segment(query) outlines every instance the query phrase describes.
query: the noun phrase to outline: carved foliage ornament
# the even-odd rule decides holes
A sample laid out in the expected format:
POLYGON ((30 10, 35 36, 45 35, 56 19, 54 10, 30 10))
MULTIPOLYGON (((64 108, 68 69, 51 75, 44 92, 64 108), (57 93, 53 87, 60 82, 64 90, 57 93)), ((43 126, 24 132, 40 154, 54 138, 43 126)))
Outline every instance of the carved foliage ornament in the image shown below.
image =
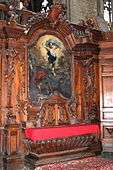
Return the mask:
POLYGON ((98 110, 98 103, 96 103, 95 99, 97 88, 98 88, 96 84, 95 83, 96 76, 95 67, 98 62, 98 56, 99 50, 98 45, 89 43, 84 43, 86 44, 78 44, 74 49, 74 54, 77 54, 74 57, 76 63, 76 61, 81 65, 82 69, 82 77, 83 83, 84 99, 84 109, 85 121, 97 121, 98 117, 97 118, 98 110))
POLYGON ((57 5, 52 6, 50 10, 49 9, 48 13, 41 13, 41 12, 33 14, 33 15, 28 21, 26 25, 27 29, 31 28, 31 26, 37 23, 39 24, 41 21, 45 21, 45 19, 49 22, 46 22, 46 26, 48 23, 50 27, 51 26, 54 27, 60 19, 65 20, 65 10, 64 6, 60 4, 55 4, 57 5))

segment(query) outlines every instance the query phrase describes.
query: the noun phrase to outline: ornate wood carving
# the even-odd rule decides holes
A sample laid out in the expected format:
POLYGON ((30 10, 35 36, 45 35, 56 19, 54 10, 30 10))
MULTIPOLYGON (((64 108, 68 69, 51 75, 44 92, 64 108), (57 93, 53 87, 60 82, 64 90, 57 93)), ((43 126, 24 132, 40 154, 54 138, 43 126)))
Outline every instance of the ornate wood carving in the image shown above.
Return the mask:
POLYGON ((79 37, 80 38, 81 36, 80 42, 86 43, 84 42, 90 43, 88 42, 93 42, 96 43, 94 42, 98 43, 98 40, 99 42, 102 38, 102 34, 101 31, 91 28, 87 25, 82 24, 84 25, 79 24, 81 25, 71 24, 71 29, 73 33, 75 36, 75 37, 79 37))
POLYGON ((70 159, 82 158, 82 157, 94 155, 95 153, 100 151, 100 143, 97 138, 98 137, 93 134, 88 135, 76 136, 62 138, 52 139, 36 141, 35 143, 31 140, 25 140, 26 146, 28 148, 26 148, 28 152, 25 158, 26 164, 30 166, 29 162, 30 162, 32 167, 34 166, 35 167, 39 165, 57 161, 61 161, 61 157, 62 155, 62 160, 69 159, 69 157, 66 157, 67 154, 71 155, 70 158, 70 159), (54 159, 51 159, 51 156, 54 157, 54 159))
POLYGON ((28 121, 33 123, 33 126, 40 127, 47 126, 45 127, 50 126, 63 125, 79 123, 79 118, 78 120, 77 116, 75 112, 76 108, 76 101, 73 99, 67 100, 69 99, 65 98, 59 94, 60 93, 55 92, 56 94, 47 98, 48 99, 42 99, 39 104, 39 106, 35 106, 33 110, 32 104, 28 111, 29 113, 28 117, 28 121), (35 115, 33 117, 32 113, 33 114, 35 115), (31 112, 32 114, 30 114, 31 112))
MULTIPOLYGON (((7 150, 9 151, 9 157, 13 150, 18 151, 20 150, 16 146, 16 142, 11 141, 13 140, 16 141, 16 138, 19 142, 19 125, 28 124, 29 122, 33 123, 32 127, 35 126, 50 126, 59 125, 74 124, 86 121, 89 122, 95 121, 95 118, 98 114, 98 102, 99 100, 96 91, 98 91, 98 64, 98 60, 97 56, 99 51, 98 45, 96 44, 98 40, 97 36, 99 32, 91 29, 86 34, 86 30, 84 27, 78 26, 73 25, 66 21, 64 16, 62 16, 62 6, 57 3, 51 10, 48 14, 34 13, 30 12, 26 10, 20 11, 19 20, 15 21, 15 18, 3 21, 4 20, 0 21, 0 48, 1 50, 0 57, 0 109, 1 113, 0 118, 1 125, 6 131, 2 135, 3 141, 7 141, 5 142, 8 143, 8 148, 11 144, 12 150, 7 150), (29 98, 29 74, 28 55, 30 47, 34 45, 40 37, 44 36, 46 35, 50 35, 55 37, 60 40, 65 47, 66 51, 65 55, 69 58, 71 62, 70 67, 72 68, 70 73, 71 77, 71 88, 72 92, 70 97, 68 99, 58 94, 52 93, 52 95, 46 98, 40 98, 36 105, 29 98), (13 143, 15 148, 13 148, 13 143)), ((68 144, 65 145, 68 147, 72 145, 74 138, 72 139, 66 139, 68 144)), ((58 149, 57 145, 61 144, 61 140, 60 142, 56 142, 55 147, 58 149)), ((7 145, 2 143, 3 148, 7 149, 7 145)), ((6 6, 3 10, 7 13, 6 6)), ((52 145, 46 143, 47 147, 52 145)), ((42 148, 42 143, 40 145, 42 148)), ((82 142, 84 143, 84 139, 82 142)))
MULTIPOLYGON (((87 122, 88 120, 88 122, 92 121, 91 122, 99 120, 99 103, 98 99, 99 97, 97 91, 99 92, 99 86, 97 82, 98 74, 98 59, 97 54, 98 56, 99 50, 98 45, 89 43, 83 43, 85 44, 80 44, 76 45, 73 52, 75 57, 74 56, 75 62, 76 64, 76 62, 80 65, 81 71, 80 75, 82 80, 82 87, 80 85, 80 88, 82 88, 81 95, 82 107, 82 118, 87 122)), ((79 105, 78 107, 80 107, 79 105)), ((79 80, 79 77, 78 78, 79 80)))
POLYGON ((42 140, 44 141, 40 140, 36 141, 35 145, 34 142, 31 140, 27 140, 25 141, 28 146, 29 148, 30 146, 29 152, 37 154, 38 157, 38 154, 50 153, 55 152, 70 150, 73 150, 74 149, 86 147, 86 148, 91 147, 97 146, 97 142, 99 145, 97 138, 98 137, 93 134, 91 135, 75 136, 56 139, 52 140, 54 139, 42 140), (55 145, 52 147, 50 146, 55 145))
POLYGON ((20 113, 20 104, 22 101, 25 102, 27 95, 26 91, 27 87, 26 80, 27 74, 27 67, 26 62, 27 62, 25 45, 27 40, 25 39, 23 27, 19 26, 15 23, 9 23, 6 21, 1 20, 3 21, 0 21, 0 47, 1 51, 0 56, 0 75, 1 73, 0 84, 1 89, 0 98, 0 109, 1 115, 0 119, 1 133, 1 137, 0 141, 1 145, 1 151, 4 158, 7 158, 13 155, 17 156, 21 150, 22 143, 20 142, 20 138, 21 136, 19 128, 20 128, 20 123, 26 120, 23 112, 20 113))

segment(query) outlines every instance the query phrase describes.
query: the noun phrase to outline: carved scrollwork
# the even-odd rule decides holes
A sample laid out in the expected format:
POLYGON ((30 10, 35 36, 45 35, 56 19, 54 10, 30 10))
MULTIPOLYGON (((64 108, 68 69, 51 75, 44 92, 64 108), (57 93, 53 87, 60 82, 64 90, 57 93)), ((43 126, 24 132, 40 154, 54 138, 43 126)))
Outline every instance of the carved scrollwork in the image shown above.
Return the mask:
POLYGON ((28 111, 29 106, 30 108, 30 103, 26 100, 24 101, 20 101, 17 106, 16 106, 20 114, 23 113, 21 114, 27 115, 28 111))
POLYGON ((95 74, 93 66, 94 57, 89 58, 88 60, 84 60, 83 59, 82 64, 84 68, 85 73, 84 71, 84 76, 83 77, 86 91, 87 96, 89 94, 91 94, 93 95, 92 92, 94 93, 95 92, 95 88, 96 88, 94 83, 92 82, 94 82, 95 74))
POLYGON ((16 115, 14 114, 12 109, 8 109, 7 117, 6 122, 8 124, 15 124, 16 122, 16 115))
POLYGON ((26 24, 26 30, 29 30, 32 26, 33 25, 37 23, 39 23, 44 20, 45 20, 46 16, 46 13, 35 13, 28 21, 26 24))
POLYGON ((32 115, 32 118, 33 126, 41 127, 42 126, 52 126, 61 125, 72 124, 79 123, 79 121, 77 117, 76 111, 77 101, 75 98, 72 98, 69 100, 65 98, 61 95, 55 94, 57 95, 53 95, 45 99, 40 100, 37 106, 33 106, 35 107, 33 108, 32 102, 30 106, 29 104, 28 119, 31 120, 30 115, 32 115), (34 117, 33 119, 33 115, 34 113, 34 117))
POLYGON ((7 107, 10 107, 8 108, 12 107, 11 101, 12 87, 15 75, 15 60, 17 53, 18 52, 14 49, 12 48, 10 49, 6 49, 6 51, 4 51, 5 55, 5 65, 6 65, 4 73, 5 80, 7 84, 7 107))
POLYGON ((75 57, 73 58, 76 60, 74 61, 79 63, 82 69, 81 75, 83 83, 83 93, 84 95, 82 101, 83 99, 83 110, 86 123, 87 122, 92 122, 97 121, 98 117, 97 115, 99 111, 98 108, 98 100, 96 103, 97 98, 94 97, 98 95, 97 94, 98 87, 96 83, 97 71, 98 57, 99 49, 98 45, 90 43, 85 43, 83 44, 78 44, 74 49, 74 53, 76 53, 75 57))
POLYGON ((26 30, 28 30, 34 25, 37 23, 38 23, 38 24, 42 22, 46 27, 48 26, 49 27, 54 28, 58 21, 61 20, 66 21, 65 10, 65 9, 64 5, 58 3, 51 7, 52 8, 48 11, 50 12, 45 13, 44 11, 44 13, 38 12, 40 13, 33 13, 31 17, 30 17, 25 25, 26 25, 26 30), (43 21, 44 21, 46 22, 43 23, 43 21))
POLYGON ((96 86, 94 82, 95 82, 95 77, 94 62, 94 57, 90 57, 92 58, 85 60, 82 62, 83 68, 84 72, 83 70, 83 74, 84 90, 84 94, 85 92, 84 99, 84 109, 85 119, 88 121, 94 120, 96 118, 96 114, 97 110, 96 104, 95 104, 94 103, 93 99, 96 92, 96 86), (94 108, 94 104, 95 105, 95 106, 94 108))
POLYGON ((98 111, 99 113, 99 108, 97 104, 98 103, 93 102, 91 106, 89 106, 89 109, 86 120, 88 121, 88 120, 92 122, 98 122, 99 120, 99 119, 97 115, 98 111))
POLYGON ((25 141, 25 143, 29 151, 29 153, 34 153, 38 156, 40 154, 44 153, 48 154, 46 153, 51 153, 53 154, 54 152, 63 151, 68 151, 68 149, 71 150, 79 148, 83 148, 82 149, 85 147, 89 148, 93 147, 98 146, 99 149, 100 146, 99 141, 96 135, 94 134, 89 134, 91 135, 87 134, 89 135, 73 136, 69 137, 57 138, 45 140, 38 140, 35 142, 33 142, 33 141, 29 139, 25 141))
POLYGON ((67 111, 68 110, 70 116, 70 120, 71 124, 79 123, 80 122, 77 116, 78 116, 77 113, 76 108, 77 110, 78 102, 78 98, 76 97, 77 98, 73 97, 69 100, 67 107, 67 111))
MULTIPOLYGON (((8 122, 10 122, 11 117, 13 121, 13 118, 14 120, 16 115, 16 120, 18 119, 19 109, 19 102, 21 105, 21 99, 22 101, 24 100, 25 88, 25 68, 24 55, 22 56, 23 51, 22 53, 21 51, 21 57, 19 53, 19 48, 18 50, 12 47, 8 47, 8 44, 7 47, 4 51, 4 61, 5 65, 3 74, 4 76, 4 80, 6 85, 7 95, 7 108, 10 110, 7 113, 8 122), (12 112, 11 110, 12 108, 12 112)), ((22 108, 21 109, 22 111, 22 108)))
POLYGON ((64 124, 69 124, 70 122, 69 118, 69 114, 66 107, 66 102, 65 98, 60 97, 62 96, 56 95, 54 95, 50 97, 44 101, 42 106, 39 112, 39 118, 41 122, 41 126, 52 126, 64 124))
POLYGON ((5 78, 10 81, 14 76, 15 72, 14 70, 15 64, 15 58, 17 54, 17 51, 16 50, 12 48, 11 49, 7 48, 9 49, 5 49, 4 51, 6 58, 6 67, 5 74, 5 78))

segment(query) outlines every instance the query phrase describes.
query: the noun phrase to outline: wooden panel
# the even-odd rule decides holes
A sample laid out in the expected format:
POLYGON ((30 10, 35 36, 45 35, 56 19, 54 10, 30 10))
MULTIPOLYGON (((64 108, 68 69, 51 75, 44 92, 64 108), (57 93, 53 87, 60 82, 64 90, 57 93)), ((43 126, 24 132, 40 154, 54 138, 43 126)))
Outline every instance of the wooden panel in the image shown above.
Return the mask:
POLYGON ((103 119, 107 120, 108 122, 108 120, 111 121, 109 120, 113 121, 113 112, 103 112, 103 119))
POLYGON ((20 133, 18 124, 12 124, 14 125, 10 125, 4 129, 1 129, 0 134, 1 132, 0 136, 1 134, 1 140, 0 142, 2 143, 1 148, 1 152, 4 153, 8 153, 6 154, 10 157, 11 155, 15 155, 15 157, 17 156, 18 158, 18 153, 22 152, 22 142, 20 140, 20 133))
POLYGON ((100 57, 99 56, 100 60, 100 102, 101 120, 101 133, 102 145, 103 155, 107 156, 106 152, 110 153, 113 152, 113 138, 112 140, 113 134, 113 55, 111 45, 112 47, 112 42, 103 42, 103 46, 102 44, 100 44, 101 48, 100 57))
POLYGON ((113 107, 113 77, 106 77, 108 76, 102 78, 102 82, 103 90, 102 88, 103 102, 103 107, 113 107))
POLYGON ((17 140, 18 135, 17 137, 17 131, 15 131, 11 132, 10 136, 11 134, 10 139, 10 153, 16 153, 17 149, 17 145, 18 139, 17 140))
POLYGON ((0 104, 1 106, 1 102, 2 90, 2 57, 0 53, 0 104))
POLYGON ((113 125, 107 124, 103 124, 102 127, 102 137, 105 138, 111 138, 112 137, 112 133, 109 132, 112 132, 108 129, 112 128, 113 130, 113 125))
POLYGON ((102 65, 102 73, 111 73, 112 72, 113 74, 113 65, 102 65))
POLYGON ((2 130, 0 128, 0 153, 2 153, 2 130))

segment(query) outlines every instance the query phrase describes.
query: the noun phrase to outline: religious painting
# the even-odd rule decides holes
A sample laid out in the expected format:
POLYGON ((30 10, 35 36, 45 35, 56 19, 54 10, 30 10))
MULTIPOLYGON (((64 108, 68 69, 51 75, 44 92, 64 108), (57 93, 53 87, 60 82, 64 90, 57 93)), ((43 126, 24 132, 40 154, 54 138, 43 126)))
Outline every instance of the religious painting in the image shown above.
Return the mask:
POLYGON ((30 47, 29 52, 29 92, 30 98, 34 103, 38 103, 40 99, 43 99, 55 94, 56 91, 60 93, 63 97, 68 98, 72 97, 71 96, 71 60, 70 56, 66 55, 66 50, 61 40, 56 37, 52 35, 45 35, 41 37, 40 37, 36 43, 30 47))

